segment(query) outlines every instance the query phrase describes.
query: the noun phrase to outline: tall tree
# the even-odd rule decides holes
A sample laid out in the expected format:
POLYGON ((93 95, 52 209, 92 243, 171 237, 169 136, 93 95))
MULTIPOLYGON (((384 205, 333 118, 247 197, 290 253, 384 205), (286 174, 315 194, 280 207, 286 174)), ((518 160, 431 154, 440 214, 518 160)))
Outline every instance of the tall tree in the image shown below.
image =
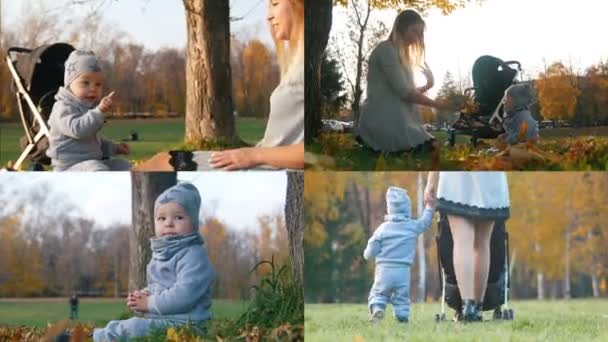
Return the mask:
MULTIPOLYGON (((371 16, 374 9, 371 0, 357 0, 349 2, 348 6, 346 30, 338 33, 338 35, 332 37, 330 45, 334 48, 332 54, 339 56, 339 60, 347 80, 350 86, 351 106, 354 121, 357 123, 360 115, 360 104, 363 93, 363 81, 366 77, 368 68, 368 61, 369 55, 378 42, 387 37, 388 30, 382 21, 374 20, 371 16)), ((326 86, 323 83, 322 89, 326 86)))
POLYGON ((341 108, 343 107, 347 100, 347 96, 345 93, 343 77, 339 69, 338 61, 336 59, 332 58, 325 54, 322 62, 321 73, 321 81, 323 85, 321 92, 322 93, 321 106, 322 116, 327 117, 337 117, 341 108))
POLYGON ((151 251, 149 243, 149 239, 154 236, 154 203, 157 197, 165 190, 177 183, 176 173, 154 172, 145 173, 143 172, 131 172, 131 178, 132 200, 132 230, 129 241, 130 258, 129 271, 129 291, 143 288, 146 283, 146 266, 151 257, 151 251))
POLYGON ((538 98, 541 108, 541 114, 545 119, 558 120, 570 118, 574 117, 577 99, 580 92, 577 88, 576 82, 576 78, 571 71, 563 64, 558 62, 549 66, 544 72, 540 73, 539 77, 535 83, 536 88, 538 92, 538 98))
POLYGON ((321 128, 321 68, 323 55, 328 42, 332 19, 332 0, 308 0, 305 9, 305 94, 306 101, 305 112, 305 129, 306 133, 305 137, 306 143, 312 142, 312 139, 316 138, 321 128))
POLYGON ((234 143, 237 139, 233 114, 231 72, 230 63, 230 36, 229 1, 205 0, 182 0, 186 10, 187 32, 186 87, 186 126, 185 139, 187 143, 198 144, 204 141, 215 141, 227 143, 234 143))
POLYGON ((289 241, 289 249, 295 281, 298 286, 303 287, 304 267, 304 256, 303 241, 304 229, 303 206, 304 176, 303 172, 299 171, 291 171, 287 173, 287 186, 285 208, 285 218, 289 241))

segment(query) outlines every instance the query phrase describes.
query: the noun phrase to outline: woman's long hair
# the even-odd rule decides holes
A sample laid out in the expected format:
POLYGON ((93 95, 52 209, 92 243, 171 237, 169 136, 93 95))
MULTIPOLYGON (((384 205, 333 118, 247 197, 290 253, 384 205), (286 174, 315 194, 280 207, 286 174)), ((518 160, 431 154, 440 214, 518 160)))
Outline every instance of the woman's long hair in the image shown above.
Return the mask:
POLYGON ((410 26, 417 24, 422 24, 424 29, 426 28, 426 24, 419 13, 413 10, 404 10, 398 14, 395 20, 390 34, 389 39, 398 51, 402 65, 407 68, 423 66, 425 55, 424 30, 420 37, 414 42, 406 42, 404 35, 410 26))
POLYGON ((301 71, 303 70, 292 70, 294 66, 296 67, 303 64, 304 60, 304 0, 281 0, 284 1, 288 1, 291 7, 292 32, 291 36, 287 42, 275 38, 274 34, 272 35, 275 43, 279 67, 280 69, 281 79, 284 79, 289 73, 301 71))

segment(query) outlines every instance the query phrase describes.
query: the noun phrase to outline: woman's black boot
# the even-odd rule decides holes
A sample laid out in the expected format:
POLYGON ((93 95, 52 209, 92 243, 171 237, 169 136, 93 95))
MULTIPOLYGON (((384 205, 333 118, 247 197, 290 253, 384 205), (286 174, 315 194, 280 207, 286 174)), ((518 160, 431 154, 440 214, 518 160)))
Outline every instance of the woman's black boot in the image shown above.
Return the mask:
POLYGON ((474 300, 467 299, 463 301, 462 310, 462 318, 464 322, 472 322, 476 320, 477 318, 477 314, 475 302, 474 300))

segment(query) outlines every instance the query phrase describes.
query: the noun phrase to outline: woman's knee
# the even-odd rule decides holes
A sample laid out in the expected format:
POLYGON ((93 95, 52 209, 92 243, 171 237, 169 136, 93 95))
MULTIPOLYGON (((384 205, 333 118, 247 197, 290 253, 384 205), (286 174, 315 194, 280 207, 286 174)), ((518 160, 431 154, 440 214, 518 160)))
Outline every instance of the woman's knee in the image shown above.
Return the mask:
POLYGON ((475 249, 488 247, 490 243, 491 236, 493 229, 494 225, 494 221, 476 221, 475 224, 475 232, 474 245, 475 249))
POLYGON ((459 216, 448 215, 448 219, 454 243, 456 245, 462 246, 463 245, 472 245, 475 233, 474 226, 472 222, 466 218, 459 216))

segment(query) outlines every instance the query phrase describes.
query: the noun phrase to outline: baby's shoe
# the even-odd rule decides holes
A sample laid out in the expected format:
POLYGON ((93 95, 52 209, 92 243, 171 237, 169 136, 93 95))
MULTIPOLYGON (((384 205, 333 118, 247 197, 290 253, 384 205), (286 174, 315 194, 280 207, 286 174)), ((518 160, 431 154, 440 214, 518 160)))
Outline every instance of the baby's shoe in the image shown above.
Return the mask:
POLYGON ((378 323, 384 318, 385 314, 384 310, 381 309, 377 307, 373 307, 372 310, 372 314, 371 312, 369 321, 374 324, 376 324, 378 323))
POLYGON ((396 316, 396 320, 397 319, 399 323, 408 323, 409 321, 408 317, 404 317, 396 316))

